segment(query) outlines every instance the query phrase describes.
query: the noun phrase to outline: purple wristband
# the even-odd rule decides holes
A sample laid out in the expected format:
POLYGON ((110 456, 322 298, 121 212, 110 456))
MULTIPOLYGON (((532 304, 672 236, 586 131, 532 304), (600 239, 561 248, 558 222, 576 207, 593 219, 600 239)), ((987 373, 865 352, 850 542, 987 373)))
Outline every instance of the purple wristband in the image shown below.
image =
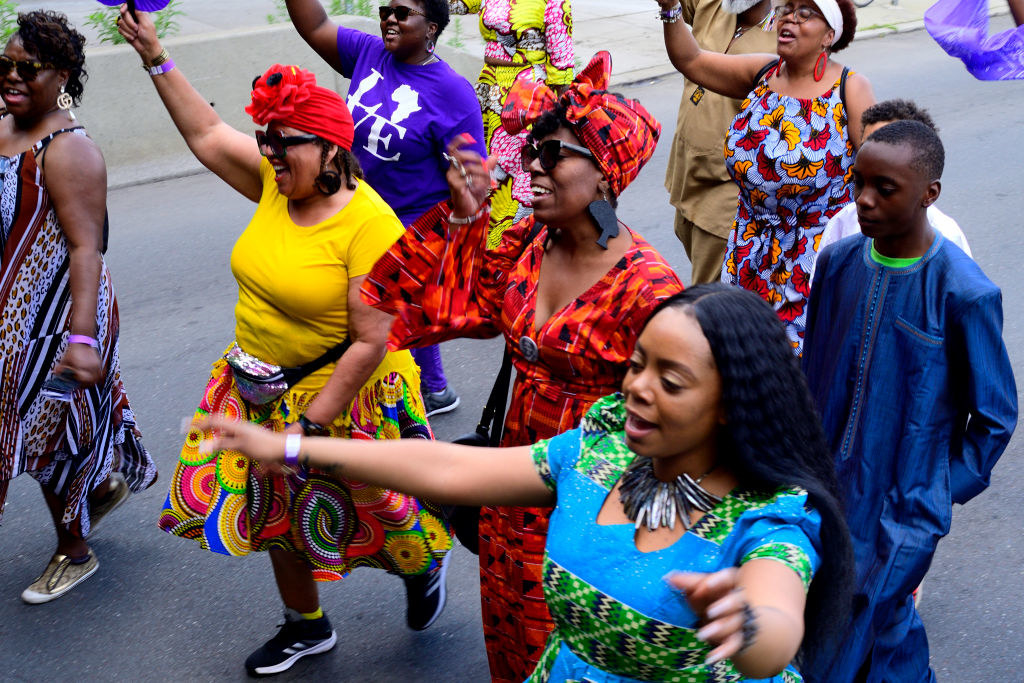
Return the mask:
POLYGON ((82 344, 90 346, 99 351, 99 344, 97 339, 85 335, 71 334, 68 338, 68 344, 82 344))
POLYGON ((291 433, 286 436, 284 462, 287 466, 294 467, 298 465, 298 458, 300 451, 301 434, 297 434, 291 433))
POLYGON ((155 76, 164 74, 174 69, 176 65, 173 59, 169 58, 166 61, 159 65, 149 67, 148 72, 151 76, 155 76))

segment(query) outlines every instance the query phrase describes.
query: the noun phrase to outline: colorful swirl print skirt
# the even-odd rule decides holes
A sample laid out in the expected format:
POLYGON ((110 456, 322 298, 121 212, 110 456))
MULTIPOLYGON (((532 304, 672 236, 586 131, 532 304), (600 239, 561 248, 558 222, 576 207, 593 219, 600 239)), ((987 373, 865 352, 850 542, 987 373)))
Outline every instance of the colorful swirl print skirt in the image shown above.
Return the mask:
MULTIPOLYGON (((438 507, 410 496, 309 469, 287 476, 269 474, 261 465, 232 450, 201 454, 198 445, 210 435, 193 428, 186 439, 158 525, 163 531, 193 540, 210 551, 236 556, 280 547, 304 556, 318 581, 336 581, 357 566, 370 566, 405 575, 421 574, 436 568, 452 546, 451 536, 438 507)), ((416 382, 393 372, 363 387, 349 410, 329 426, 332 437, 362 439, 433 438, 416 382)), ((195 416, 217 414, 254 423, 281 432, 314 400, 316 393, 291 391, 267 406, 250 406, 238 394, 229 368, 221 359, 214 364, 211 379, 195 416)))

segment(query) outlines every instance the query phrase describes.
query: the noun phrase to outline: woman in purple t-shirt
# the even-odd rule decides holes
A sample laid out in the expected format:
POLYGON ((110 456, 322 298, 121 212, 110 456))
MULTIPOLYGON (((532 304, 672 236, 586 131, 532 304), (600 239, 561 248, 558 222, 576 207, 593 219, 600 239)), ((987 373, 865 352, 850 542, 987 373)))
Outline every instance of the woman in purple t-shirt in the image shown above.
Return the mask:
MULTIPOLYGON (((448 166, 442 154, 451 140, 464 132, 473 137, 477 151, 485 156, 482 118, 473 86, 433 52, 438 37, 450 20, 447 0, 394 0, 381 8, 380 37, 332 23, 318 0, 287 0, 287 7, 294 26, 306 42, 339 73, 351 80, 347 102, 355 121, 355 140, 352 149, 372 187, 387 201, 404 225, 408 225, 450 194, 445 177, 448 166)), ((447 386, 438 345, 412 350, 421 369, 427 417, 457 408, 460 398, 447 386)))

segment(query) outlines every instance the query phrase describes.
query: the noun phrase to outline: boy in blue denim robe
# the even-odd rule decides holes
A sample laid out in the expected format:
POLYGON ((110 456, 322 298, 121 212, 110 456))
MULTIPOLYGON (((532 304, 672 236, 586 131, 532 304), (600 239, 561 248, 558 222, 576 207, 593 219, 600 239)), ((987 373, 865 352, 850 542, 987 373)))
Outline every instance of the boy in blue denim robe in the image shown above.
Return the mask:
POLYGON ((988 487, 990 472, 1010 440, 1017 418, 1016 387, 1003 339, 1001 292, 965 253, 929 227, 925 210, 938 198, 944 155, 941 141, 932 129, 916 121, 897 121, 877 130, 860 148, 854 171, 857 207, 862 233, 829 246, 819 256, 811 295, 803 364, 836 461, 856 557, 857 579, 850 630, 831 663, 803 673, 808 681, 933 681, 925 632, 910 595, 927 572, 939 539, 948 533, 953 503, 964 503, 988 487))

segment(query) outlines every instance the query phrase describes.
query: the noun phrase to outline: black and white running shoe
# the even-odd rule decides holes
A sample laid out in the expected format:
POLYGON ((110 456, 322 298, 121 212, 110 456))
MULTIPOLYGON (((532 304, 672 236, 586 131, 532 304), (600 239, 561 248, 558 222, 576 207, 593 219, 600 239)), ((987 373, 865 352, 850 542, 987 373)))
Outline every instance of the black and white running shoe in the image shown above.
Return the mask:
POLYGON ((446 602, 446 578, 447 568, 450 552, 443 559, 438 568, 427 574, 412 576, 403 576, 406 588, 407 600, 407 624, 410 629, 418 631, 426 629, 439 617, 443 610, 446 602))
POLYGON ((326 616, 308 620, 293 610, 285 609, 285 620, 276 636, 255 651, 246 659, 245 666, 249 675, 258 677, 277 674, 288 670, 302 657, 326 652, 333 648, 337 641, 336 634, 326 616))

